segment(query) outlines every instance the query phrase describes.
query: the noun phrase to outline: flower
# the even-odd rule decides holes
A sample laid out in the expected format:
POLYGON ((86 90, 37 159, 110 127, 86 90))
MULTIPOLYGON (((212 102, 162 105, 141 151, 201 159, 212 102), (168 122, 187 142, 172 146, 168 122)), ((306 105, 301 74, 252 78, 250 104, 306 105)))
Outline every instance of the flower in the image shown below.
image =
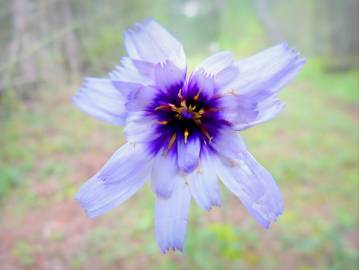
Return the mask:
POLYGON ((156 198, 155 207, 155 231, 158 244, 163 253, 173 248, 182 251, 186 230, 191 197, 202 209, 209 211, 212 207, 221 205, 219 179, 239 199, 256 221, 266 228, 283 212, 283 203, 278 187, 269 172, 257 162, 247 150, 244 142, 237 132, 241 131, 271 119, 283 109, 283 104, 278 98, 279 91, 294 77, 306 61, 286 44, 280 44, 238 62, 233 61, 231 52, 220 52, 206 59, 187 77, 186 59, 182 45, 156 21, 149 19, 124 33, 124 41, 128 56, 121 59, 121 64, 110 73, 108 78, 87 78, 73 100, 81 110, 108 123, 124 127, 127 143, 117 150, 100 171, 86 182, 75 196, 89 217, 96 217, 119 205, 131 197, 149 180, 156 198))

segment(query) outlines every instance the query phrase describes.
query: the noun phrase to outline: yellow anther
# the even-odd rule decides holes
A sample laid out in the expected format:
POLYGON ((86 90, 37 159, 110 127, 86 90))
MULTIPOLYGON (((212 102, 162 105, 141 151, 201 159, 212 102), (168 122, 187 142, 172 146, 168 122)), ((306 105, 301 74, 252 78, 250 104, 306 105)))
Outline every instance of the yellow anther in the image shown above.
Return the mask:
POLYGON ((161 110, 168 109, 172 108, 168 105, 161 105, 159 106, 158 106, 154 109, 156 110, 161 110))
POLYGON ((169 122, 165 120, 163 121, 158 121, 159 124, 163 125, 167 125, 168 123, 169 122))
POLYGON ((234 89, 232 89, 227 93, 230 95, 236 96, 236 93, 234 89))
POLYGON ((210 108, 206 108, 206 112, 217 112, 221 110, 218 108, 212 107, 208 107, 210 108))
POLYGON ((167 151, 166 149, 165 155, 167 155, 168 151, 171 149, 174 144, 176 140, 176 133, 173 133, 171 137, 167 146, 167 151))
POLYGON ((212 140, 213 139, 208 132, 204 127, 202 124, 199 124, 198 126, 200 130, 207 138, 209 142, 209 144, 212 140))
POLYGON ((183 100, 181 102, 181 107, 183 108, 187 108, 186 102, 187 101, 183 100))
POLYGON ((193 105, 189 105, 188 110, 189 112, 193 112, 196 108, 196 105, 191 106, 193 105))
POLYGON ((178 96, 181 101, 184 101, 184 98, 182 94, 182 89, 179 89, 178 96))
POLYGON ((188 141, 189 132, 187 128, 186 128, 184 132, 184 139, 185 145, 188 141))
POLYGON ((199 89, 197 93, 194 97, 193 99, 196 101, 198 100, 201 92, 201 89, 199 89))

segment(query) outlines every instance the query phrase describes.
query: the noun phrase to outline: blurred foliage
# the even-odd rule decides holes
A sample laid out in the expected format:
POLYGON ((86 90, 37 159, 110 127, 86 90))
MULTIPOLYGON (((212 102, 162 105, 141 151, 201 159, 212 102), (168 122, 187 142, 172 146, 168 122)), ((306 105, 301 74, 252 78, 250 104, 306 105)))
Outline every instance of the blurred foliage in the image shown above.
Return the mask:
POLYGON ((358 16, 359 2, 355 0, 320 0, 316 1, 306 0, 176 0, 172 1, 160 0, 153 1, 141 0, 126 1, 106 0, 102 1, 66 0, 59 1, 37 0, 32 1, 22 0, 0 1, 0 22, 2 26, 0 33, 0 46, 6 49, 0 51, 0 92, 4 90, 18 90, 22 97, 29 98, 34 89, 63 85, 70 81, 76 81, 82 74, 91 75, 106 74, 115 65, 124 54, 122 44, 122 32, 136 21, 150 17, 154 17, 169 28, 184 43, 187 54, 203 56, 223 49, 231 49, 241 56, 286 40, 307 56, 318 58, 325 70, 340 71, 358 68, 359 64, 358 52, 359 40, 358 29, 359 21, 358 16))

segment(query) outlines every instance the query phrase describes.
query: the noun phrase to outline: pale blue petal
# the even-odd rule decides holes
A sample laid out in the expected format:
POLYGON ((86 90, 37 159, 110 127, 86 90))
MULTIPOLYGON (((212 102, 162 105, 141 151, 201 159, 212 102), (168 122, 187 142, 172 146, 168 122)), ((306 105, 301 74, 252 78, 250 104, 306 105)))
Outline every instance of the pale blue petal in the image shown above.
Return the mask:
POLYGON ((190 206, 190 200, 191 198, 189 190, 183 179, 178 177, 176 187, 170 198, 166 199, 156 198, 155 215, 155 229, 157 242, 162 252, 164 253, 172 249, 175 250, 183 251, 183 246, 188 220, 188 214, 190 206))
POLYGON ((114 81, 117 81, 131 83, 138 83, 142 85, 148 85, 153 84, 154 78, 154 65, 148 62, 139 60, 135 60, 128 57, 122 57, 120 65, 116 66, 114 70, 109 73, 109 78, 114 81))
POLYGON ((127 31, 124 35, 124 39, 125 47, 129 56, 134 59, 155 63, 159 63, 168 60, 173 61, 179 68, 185 68, 186 62, 184 51, 182 46, 170 33, 154 20, 151 19, 146 21, 142 24, 138 24, 133 28, 127 31))
POLYGON ((244 141, 240 135, 236 131, 231 128, 227 127, 229 128, 222 128, 216 136, 211 145, 217 152, 219 154, 228 158, 233 158, 246 151, 246 146, 244 141))
POLYGON ((188 183, 192 196, 198 205, 203 209, 207 211, 211 210, 212 207, 217 206, 221 206, 221 202, 220 189, 218 183, 217 175, 215 169, 214 163, 210 156, 206 156, 201 158, 199 166, 195 171, 188 175, 188 183))
POLYGON ((159 197, 164 198, 169 198, 172 193, 176 183, 176 177, 178 170, 175 157, 169 154, 166 155, 164 152, 158 154, 154 159, 152 170, 151 178, 152 188, 153 192, 159 197))
POLYGON ((133 145, 126 144, 118 150, 97 174, 91 178, 84 184, 82 186, 76 195, 76 198, 84 209, 89 217, 96 217, 116 207, 124 202, 140 189, 149 178, 151 162, 147 161, 144 166, 137 166, 137 162, 133 160, 127 164, 121 163, 127 156, 131 155, 132 150, 128 149, 133 145), (114 182, 106 183, 101 175, 104 171, 118 163, 122 164, 119 169, 120 170, 125 169, 123 174, 117 174, 119 177, 114 182), (134 171, 128 169, 131 165, 138 168, 134 171), (127 166, 127 169, 122 167, 127 166), (130 173, 127 171, 133 171, 130 173))
POLYGON ((261 166, 249 153, 244 153, 241 158, 233 159, 231 161, 218 159, 215 164, 217 173, 219 177, 227 188, 236 195, 254 218, 265 228, 269 227, 270 223, 274 222, 283 211, 283 202, 277 186, 273 178, 268 171, 261 166))
POLYGON ((211 75, 215 75, 226 68, 231 66, 233 63, 233 56, 231 52, 229 51, 224 51, 215 54, 209 57, 199 64, 196 70, 199 69, 203 69, 207 74, 211 75))
POLYGON ((227 86, 229 92, 221 98, 223 113, 228 121, 231 122, 236 130, 242 130, 269 120, 276 116, 284 107, 277 96, 278 92, 294 78, 305 63, 305 59, 299 57, 298 53, 285 44, 281 44, 241 61, 236 64, 240 71, 237 79, 236 79, 227 86))
POLYGON ((127 97, 126 103, 125 105, 128 112, 141 111, 145 111, 148 106, 153 100, 158 92, 159 91, 155 88, 147 86, 142 87, 137 89, 134 89, 127 97))
POLYGON ((119 182, 123 181, 127 178, 132 176, 146 167, 147 163, 151 161, 152 157, 146 153, 146 146, 142 144, 136 144, 128 143, 121 147, 125 150, 118 155, 116 159, 110 160, 99 173, 98 177, 103 180, 105 184, 110 184, 119 182))
POLYGON ((113 85, 111 81, 107 79, 91 78, 87 78, 80 89, 73 98, 74 104, 83 111, 101 120, 109 123, 115 125, 123 125, 125 121, 127 113, 125 109, 124 102, 124 98, 121 94, 113 85))
POLYGON ((219 72, 214 76, 214 80, 217 87, 221 89, 226 89, 228 84, 235 80, 239 74, 239 68, 233 65, 228 67, 227 67, 219 72))
POLYGON ((211 97, 215 93, 218 88, 214 79, 214 76, 207 73, 201 68, 191 74, 186 91, 185 90, 185 95, 189 96, 193 96, 197 94, 199 90, 201 94, 205 94, 206 96, 211 97), (195 90, 195 92, 189 92, 192 91, 195 90))
POLYGON ((144 85, 140 83, 127 82, 116 80, 112 80, 112 83, 117 90, 121 93, 125 101, 129 95, 134 91, 136 91, 144 87, 144 85))
POLYGON ((168 91, 168 89, 175 89, 175 91, 178 91, 182 86, 185 80, 186 76, 186 69, 181 69, 177 67, 174 63, 170 61, 167 61, 162 63, 158 63, 155 68, 155 83, 157 87, 164 91, 168 91))
POLYGON ((178 159, 177 163, 179 168, 186 173, 189 173, 193 171, 198 165, 200 152, 201 148, 201 144, 199 138, 197 137, 192 137, 190 136, 187 143, 186 143, 181 139, 177 140, 177 151, 178 159))
POLYGON ((211 56, 198 65, 198 66, 195 70, 191 75, 189 81, 189 88, 197 88, 208 95, 208 96, 212 96, 216 91, 220 91, 224 87, 234 80, 238 75, 238 67, 234 66, 233 58, 231 52, 224 51, 211 56))
POLYGON ((126 137, 126 141, 133 143, 145 143, 154 140, 162 135, 154 128, 157 123, 157 121, 153 119, 143 111, 137 112, 132 112, 128 114, 124 131, 126 137))

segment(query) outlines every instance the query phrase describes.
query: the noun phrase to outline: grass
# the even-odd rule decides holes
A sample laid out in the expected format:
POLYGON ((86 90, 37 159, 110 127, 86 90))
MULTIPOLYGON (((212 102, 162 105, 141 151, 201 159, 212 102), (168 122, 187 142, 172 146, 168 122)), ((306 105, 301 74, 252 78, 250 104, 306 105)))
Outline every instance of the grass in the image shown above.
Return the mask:
POLYGON ((309 62, 297 82, 283 92, 282 98, 287 104, 286 110, 275 120, 242 133, 250 150, 275 176, 283 192, 286 204, 286 211, 268 231, 261 229, 249 216, 239 202, 227 191, 223 189, 223 207, 206 214, 193 204, 184 254, 161 255, 155 243, 153 232, 153 210, 154 198, 148 187, 117 209, 95 220, 87 219, 72 197, 83 181, 97 170, 124 140, 121 128, 111 127, 83 114, 75 109, 68 101, 75 87, 66 87, 66 91, 41 93, 37 100, 23 105, 10 96, 3 97, 0 106, 1 131, 0 136, 0 194, 1 198, 0 251, 4 265, 34 269, 42 269, 56 266, 68 269, 194 269, 355 269, 358 263, 358 183, 358 114, 358 73, 328 74, 322 72, 319 64, 314 60, 309 62))

